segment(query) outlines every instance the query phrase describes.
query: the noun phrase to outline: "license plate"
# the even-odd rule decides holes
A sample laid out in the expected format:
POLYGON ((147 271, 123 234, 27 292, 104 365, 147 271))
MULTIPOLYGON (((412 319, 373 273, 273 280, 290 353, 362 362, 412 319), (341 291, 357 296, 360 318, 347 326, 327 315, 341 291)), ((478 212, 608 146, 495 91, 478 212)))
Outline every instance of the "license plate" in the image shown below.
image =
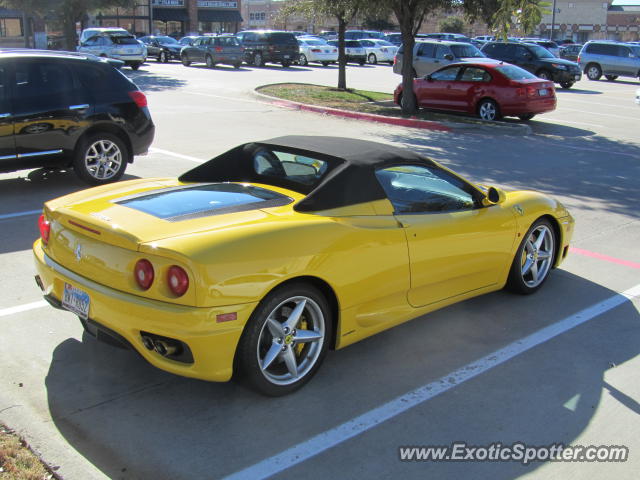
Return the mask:
POLYGON ((284 55, 285 60, 286 59, 290 58, 290 56, 288 55, 284 55))
POLYGON ((575 75, 575 80, 578 81, 581 79, 581 75, 575 75))
POLYGON ((543 96, 547 95, 548 91, 547 89, 539 89, 538 92, 539 92, 539 96, 543 96))
POLYGON ((82 290, 67 283, 65 283, 63 293, 62 306, 66 309, 74 313, 85 320, 88 318, 90 303, 90 298, 88 294, 82 290))

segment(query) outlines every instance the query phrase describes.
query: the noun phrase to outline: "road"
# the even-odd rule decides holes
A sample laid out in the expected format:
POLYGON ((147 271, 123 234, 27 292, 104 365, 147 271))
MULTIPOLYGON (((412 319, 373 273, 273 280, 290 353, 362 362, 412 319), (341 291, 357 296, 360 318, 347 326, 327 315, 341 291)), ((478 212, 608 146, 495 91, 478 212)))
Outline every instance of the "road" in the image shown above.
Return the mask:
MULTIPOLYGON (((261 397, 234 383, 214 384, 173 376, 151 367, 130 352, 115 349, 87 337, 73 315, 44 306, 34 281, 30 245, 37 236, 37 212, 44 200, 85 187, 72 174, 35 171, 0 174, 0 260, 4 270, 0 282, 0 365, 0 421, 16 428, 65 479, 129 479, 254 478, 404 478, 636 478, 639 467, 640 385, 636 378, 640 363, 640 249, 639 194, 640 150, 637 132, 640 110, 632 101, 638 82, 581 82, 569 91, 558 90, 558 110, 531 120, 532 136, 480 133, 452 134, 379 125, 289 110, 262 102, 251 91, 260 84, 290 81, 334 85, 338 70, 319 67, 218 69, 149 63, 137 72, 125 71, 145 90, 158 131, 151 153, 129 167, 126 178, 176 175, 242 142, 290 134, 335 135, 376 140, 406 146, 432 157, 476 182, 511 188, 534 188, 555 196, 569 208, 577 221, 572 253, 539 293, 528 298, 497 292, 449 307, 328 355, 322 369, 309 385, 292 396, 275 399, 261 397), (400 462, 399 446, 449 445, 456 440, 479 446, 523 442, 529 445, 625 445, 631 457, 624 463, 488 462, 400 462)), ((348 68, 349 87, 391 92, 399 80, 387 65, 348 68)))

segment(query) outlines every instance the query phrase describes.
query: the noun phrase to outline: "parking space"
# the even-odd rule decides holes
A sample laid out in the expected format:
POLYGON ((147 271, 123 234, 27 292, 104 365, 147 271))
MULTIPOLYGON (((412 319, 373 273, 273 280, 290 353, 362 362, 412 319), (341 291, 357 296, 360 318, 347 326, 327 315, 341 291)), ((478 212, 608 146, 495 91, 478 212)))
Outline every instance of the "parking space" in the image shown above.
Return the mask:
MULTIPOLYGON (((640 109, 632 101, 638 82, 580 82, 570 91, 558 90, 558 109, 531 122, 534 135, 523 137, 444 133, 372 124, 284 109, 258 100, 251 92, 259 84, 294 81, 332 86, 338 77, 336 67, 205 68, 149 63, 136 72, 126 71, 145 90, 157 129, 152 151, 129 167, 125 178, 175 176, 239 143, 289 134, 334 135, 381 141, 410 148, 435 159, 475 181, 510 188, 535 188, 562 200, 577 220, 572 253, 540 292, 526 298, 499 291, 432 313, 331 354, 310 385, 285 398, 263 398, 235 383, 217 384, 177 377, 155 369, 134 354, 93 341, 72 314, 46 307, 34 282, 30 245, 37 236, 37 211, 45 200, 86 187, 72 173, 26 172, 0 174, 0 258, 4 274, 0 279, 0 323, 4 332, 0 336, 0 420, 16 428, 67 479, 120 478, 124 479, 253 478, 329 478, 459 478, 471 475, 478 478, 636 478, 640 442, 634 434, 640 409, 639 364, 640 224, 637 211, 640 145, 633 127, 640 118, 640 109), (633 452, 626 463, 502 463, 400 462, 398 450, 400 446, 447 445, 455 441, 476 445, 521 442, 528 444, 625 445, 633 452), (392 410, 386 405, 405 398, 411 407, 392 410)), ((348 67, 347 82, 350 87, 391 92, 399 80, 388 65, 348 67)))

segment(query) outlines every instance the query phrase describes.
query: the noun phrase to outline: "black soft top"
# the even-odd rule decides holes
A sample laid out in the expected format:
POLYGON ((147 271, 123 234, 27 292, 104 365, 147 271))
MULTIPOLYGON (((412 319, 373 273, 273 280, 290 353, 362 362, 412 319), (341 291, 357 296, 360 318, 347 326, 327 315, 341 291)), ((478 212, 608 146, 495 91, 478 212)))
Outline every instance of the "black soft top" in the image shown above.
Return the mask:
POLYGON ((304 199, 298 202, 294 207, 295 211, 306 212, 325 210, 388 198, 375 175, 375 170, 396 164, 426 164, 433 165, 433 162, 411 151, 376 142, 338 137, 314 136, 285 136, 268 140, 248 143, 238 146, 183 174, 178 180, 185 182, 245 182, 260 183, 289 189, 307 195, 304 199), (255 153, 265 148, 320 159, 328 162, 328 170, 314 185, 304 185, 287 179, 263 175, 256 172, 253 161, 255 153))

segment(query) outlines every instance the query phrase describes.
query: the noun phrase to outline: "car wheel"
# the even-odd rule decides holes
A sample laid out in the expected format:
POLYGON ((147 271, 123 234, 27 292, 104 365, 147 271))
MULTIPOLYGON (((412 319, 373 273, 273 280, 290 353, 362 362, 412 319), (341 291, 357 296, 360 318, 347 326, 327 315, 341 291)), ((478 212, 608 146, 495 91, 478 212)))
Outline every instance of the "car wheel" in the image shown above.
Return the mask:
POLYGON ((609 81, 614 81, 619 77, 616 75, 605 75, 605 78, 609 81))
POLYGON ((360 66, 364 66, 366 62, 365 60, 362 60, 358 61, 358 62, 360 66))
POLYGON ((246 326, 239 344, 236 359, 236 364, 240 378, 248 383, 250 387, 261 393, 271 396, 285 395, 298 389, 311 379, 321 365, 328 349, 333 327, 330 308, 324 296, 315 288, 304 283, 294 283, 274 290, 261 302, 251 316, 246 326))
POLYGON ((549 71, 543 70, 541 70, 536 73, 536 75, 537 77, 544 80, 552 80, 552 76, 549 71))
POLYGON ((261 53, 260 52, 256 52, 254 55, 253 60, 253 64, 257 67, 262 67, 264 64, 263 57, 261 53))
POLYGON ((534 118, 535 114, 525 114, 523 115, 519 115, 518 118, 522 121, 528 121, 534 118))
POLYGON ((591 80, 595 81, 600 79, 602 75, 602 71, 600 67, 596 64, 589 64, 586 69, 586 73, 588 78, 591 80))
POLYGON ((134 70, 138 70, 141 64, 142 63, 136 62, 134 62, 130 64, 131 69, 134 70))
POLYGON ((233 64, 233 67, 236 69, 240 69, 241 67, 241 62, 237 62, 233 64))
POLYGON ((377 64, 377 58, 375 54, 371 53, 368 57, 368 63, 371 64, 377 64))
POLYGON ((181 60, 183 65, 187 67, 191 65, 191 63, 189 60, 187 55, 186 54, 182 54, 184 55, 181 55, 181 60))
POLYGON ((574 82, 561 82, 560 84, 562 88, 566 89, 570 89, 574 84, 574 82))
POLYGON ((507 289, 516 293, 527 294, 533 293, 539 289, 547 278, 554 264, 556 239, 553 227, 547 219, 538 219, 529 229, 517 251, 512 264, 506 286, 507 289))
POLYGON ((283 61, 282 63, 282 67, 285 68, 287 68, 291 66, 291 62, 289 61, 283 61))
POLYGON ((332 62, 323 61, 325 62, 321 62, 324 67, 326 67, 332 62))
POLYGON ((299 65, 304 66, 305 66, 309 63, 308 62, 306 55, 300 53, 298 61, 299 65))
POLYGON ((212 57, 209 55, 207 55, 205 59, 206 66, 209 68, 214 68, 215 66, 215 64, 212 57))
POLYGON ((74 153, 73 167, 77 175, 84 181, 92 185, 98 185, 116 181, 121 178, 125 171, 129 156, 128 149, 122 140, 118 137, 109 133, 97 133, 89 136, 80 141, 74 153))
POLYGON ((161 51, 160 55, 159 56, 159 60, 161 63, 165 63, 168 61, 167 54, 165 51, 161 51))
POLYGON ((490 99, 482 99, 478 105, 478 114, 480 118, 484 120, 488 120, 492 121, 499 120, 501 117, 498 106, 496 102, 490 99))
POLYGON ((394 62, 392 61, 388 61, 388 64, 391 66, 393 66, 394 62))

